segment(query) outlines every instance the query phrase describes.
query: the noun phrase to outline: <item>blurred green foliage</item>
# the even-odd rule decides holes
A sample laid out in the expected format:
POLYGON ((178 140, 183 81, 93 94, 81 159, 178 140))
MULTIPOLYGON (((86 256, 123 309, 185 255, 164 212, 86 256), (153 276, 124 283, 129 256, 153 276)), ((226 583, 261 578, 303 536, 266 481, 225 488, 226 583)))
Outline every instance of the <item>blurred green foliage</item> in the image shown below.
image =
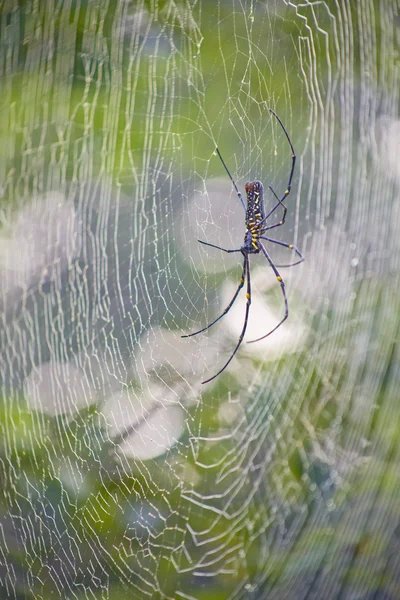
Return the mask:
MULTIPOLYGON (((283 356, 270 374, 264 365, 266 386, 251 393, 259 402, 244 404, 246 420, 236 434, 224 436, 217 412, 230 387, 225 387, 228 376, 223 376, 213 390, 204 394, 201 410, 193 409, 192 427, 207 437, 196 442, 196 452, 181 451, 190 442, 186 438, 159 459, 142 462, 127 458, 107 433, 100 406, 87 408, 71 419, 64 416, 51 417, 31 411, 23 402, 2 402, 0 425, 1 509, 8 570, 18 572, 17 589, 21 598, 50 598, 55 594, 90 593, 101 598, 106 588, 115 598, 129 597, 132 587, 136 597, 173 598, 179 590, 195 590, 198 598, 226 598, 248 581, 261 582, 253 589, 280 589, 282 575, 306 579, 315 575, 324 563, 339 569, 344 556, 348 556, 344 586, 364 595, 384 584, 375 570, 368 573, 368 560, 388 561, 383 580, 396 588, 397 576, 390 564, 390 555, 398 546, 398 534, 389 525, 399 520, 397 455, 400 411, 398 406, 399 364, 396 345, 389 352, 383 338, 373 350, 363 352, 363 364, 357 355, 357 329, 351 328, 341 335, 342 344, 321 341, 317 348, 283 356), (348 447, 347 433, 358 429, 351 412, 362 394, 368 414, 372 413, 367 374, 379 356, 386 360, 386 377, 382 378, 369 431, 372 436, 378 428, 386 432, 379 447, 371 448, 367 440, 357 439, 348 447), (273 399, 275 386, 281 381, 291 382, 286 394, 287 405, 280 404, 279 414, 291 420, 290 428, 269 419, 268 405, 273 399), (205 542, 210 558, 215 551, 214 577, 196 577, 193 564, 204 559, 204 548, 188 535, 187 525, 205 542), (346 389, 355 363, 359 374, 347 406, 343 405, 340 389, 346 389), (224 547, 224 556, 231 554, 231 571, 218 573, 218 549, 224 547), (253 419, 253 441, 240 443, 240 435, 253 419), (188 468, 197 476, 190 484, 177 476, 188 468), (332 350, 346 347, 346 360, 332 350), (364 530, 363 512, 368 513, 368 530, 364 530), (229 488, 234 492, 228 506, 226 493, 229 488), (330 387, 337 369, 336 387, 330 387), (378 517, 385 514, 385 528, 378 517)), ((376 316, 381 331, 392 318, 398 323, 398 305, 388 287, 378 294, 376 316)), ((358 303, 372 290, 366 283, 358 292, 358 303)), ((332 326, 336 318, 334 310, 329 318, 332 326)))

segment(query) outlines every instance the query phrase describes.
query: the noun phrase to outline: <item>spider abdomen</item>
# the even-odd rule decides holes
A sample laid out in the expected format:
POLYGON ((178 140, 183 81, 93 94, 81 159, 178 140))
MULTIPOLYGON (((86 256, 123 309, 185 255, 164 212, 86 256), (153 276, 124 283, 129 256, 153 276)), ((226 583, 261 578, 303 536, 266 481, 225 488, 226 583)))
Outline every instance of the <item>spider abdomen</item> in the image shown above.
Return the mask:
POLYGON ((249 229, 261 223, 265 218, 265 214, 263 192, 263 184, 257 180, 255 181, 246 183, 245 187, 247 199, 246 220, 246 227, 249 229))
POLYGON ((261 182, 257 180, 255 181, 246 183, 245 187, 247 199, 247 204, 245 224, 247 229, 243 247, 246 253, 256 253, 260 252, 259 239, 262 227, 265 222, 265 214, 263 194, 263 186, 261 182))

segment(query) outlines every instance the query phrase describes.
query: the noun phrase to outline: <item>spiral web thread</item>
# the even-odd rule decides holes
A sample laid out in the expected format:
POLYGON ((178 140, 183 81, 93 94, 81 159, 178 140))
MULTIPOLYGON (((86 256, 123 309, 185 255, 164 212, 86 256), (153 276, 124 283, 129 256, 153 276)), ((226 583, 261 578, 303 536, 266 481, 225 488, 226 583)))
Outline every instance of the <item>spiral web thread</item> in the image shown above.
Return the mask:
MULTIPOLYGON (((356 595, 388 598, 399 583, 397 512, 399 333, 398 269, 399 261, 398 73, 395 2, 346 3, 310 2, 147 2, 1 3, 2 144, 0 149, 1 213, 0 295, 2 306, 0 381, 2 397, 0 474, 3 491, 0 507, 0 590, 3 598, 216 598, 350 598, 356 595), (198 245, 197 238, 232 249, 241 246, 244 233, 244 212, 214 149, 218 146, 241 192, 246 181, 259 179, 282 195, 290 168, 290 148, 268 109, 276 110, 290 134, 298 157, 285 227, 276 229, 276 239, 296 244, 306 256, 304 267, 282 270, 289 294, 290 320, 265 342, 242 347, 227 371, 206 388, 200 384, 227 360, 243 323, 245 297, 208 333, 185 341, 180 336, 201 327, 221 313, 236 289, 241 267, 233 257, 198 245)), ((271 271, 259 256, 250 262, 254 294, 249 324, 249 340, 280 319, 282 301, 271 271)), ((273 246, 277 264, 286 262, 287 254, 273 246)))

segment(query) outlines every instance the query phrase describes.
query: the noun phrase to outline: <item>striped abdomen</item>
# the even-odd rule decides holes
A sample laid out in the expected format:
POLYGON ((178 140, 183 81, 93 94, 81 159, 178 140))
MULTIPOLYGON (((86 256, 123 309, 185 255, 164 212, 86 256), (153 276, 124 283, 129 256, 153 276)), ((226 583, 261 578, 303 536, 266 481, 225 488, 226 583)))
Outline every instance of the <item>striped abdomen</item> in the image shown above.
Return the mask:
POLYGON ((258 248, 257 244, 259 233, 259 224, 265 218, 265 214, 263 192, 263 186, 260 180, 246 183, 245 187, 247 198, 246 223, 246 227, 248 231, 245 238, 245 243, 247 246, 250 242, 254 249, 258 248), (250 232, 251 236, 248 235, 250 232))

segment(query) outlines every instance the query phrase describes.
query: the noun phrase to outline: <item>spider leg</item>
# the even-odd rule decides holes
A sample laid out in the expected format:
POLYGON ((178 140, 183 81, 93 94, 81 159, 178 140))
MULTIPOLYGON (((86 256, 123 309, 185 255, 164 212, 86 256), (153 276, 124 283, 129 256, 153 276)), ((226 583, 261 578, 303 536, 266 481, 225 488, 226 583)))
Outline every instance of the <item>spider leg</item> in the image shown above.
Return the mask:
POLYGON ((237 249, 225 249, 216 245, 199 240, 198 240, 201 244, 209 246, 223 251, 227 253, 241 252, 241 248, 237 249))
POLYGON ((202 329, 193 333, 181 336, 181 337, 185 338, 192 337, 196 335, 205 331, 210 328, 216 323, 224 316, 227 314, 234 303, 238 295, 244 284, 245 279, 246 275, 246 259, 243 265, 243 269, 239 284, 235 293, 232 299, 229 304, 226 308, 221 315, 208 325, 202 329))
POLYGON ((244 201, 242 196, 238 188, 223 159, 219 151, 218 147, 216 147, 216 151, 228 175, 231 180, 234 187, 243 207, 246 212, 246 209, 244 201))
POLYGON ((259 238, 282 246, 295 251, 295 253, 301 258, 298 261, 289 265, 277 265, 275 266, 282 267, 289 267, 297 265, 304 261, 304 257, 300 251, 298 250, 296 246, 267 237, 263 236, 259 236, 261 237, 259 238))
POLYGON ((281 199, 282 202, 289 194, 291 189, 291 185, 295 167, 296 160, 296 156, 295 151, 288 133, 285 128, 281 120, 273 110, 269 109, 270 111, 275 117, 281 126, 289 144, 292 152, 292 161, 291 168, 287 185, 286 189, 281 199))
POLYGON ((284 212, 282 219, 280 222, 269 227, 264 229, 264 231, 283 225, 286 217, 287 209, 283 202, 290 193, 291 189, 291 185, 293 177, 296 160, 296 156, 294 150, 291 140, 281 120, 271 108, 270 111, 275 117, 281 126, 288 141, 292 152, 292 161, 291 168, 287 185, 286 189, 284 193, 280 199, 270 185, 269 188, 272 192, 277 200, 278 200, 277 204, 273 207, 267 215, 259 224, 260 226, 267 221, 267 220, 280 205, 282 205, 284 212))
POLYGON ((254 340, 250 341, 246 343, 253 343, 262 340, 270 335, 279 328, 288 317, 289 312, 287 299, 284 282, 271 258, 261 242, 259 244, 262 251, 265 257, 266 257, 276 276, 277 280, 280 284, 285 305, 285 314, 282 320, 270 331, 266 334, 254 340))
POLYGON ((266 221, 275 211, 279 206, 283 206, 284 212, 282 218, 278 225, 273 225, 276 226, 283 225, 285 222, 287 212, 287 208, 283 203, 283 199, 279 199, 277 195, 271 186, 268 186, 271 191, 275 197, 278 201, 276 205, 274 206, 263 220, 264 221, 266 221))
POLYGON ((251 292, 250 271, 249 258, 247 254, 244 254, 244 270, 247 274, 247 292, 246 296, 247 300, 244 324, 237 344, 234 350, 229 359, 225 364, 215 375, 201 383, 204 384, 210 382, 223 372, 232 360, 240 346, 242 342, 247 328, 249 311, 251 303, 251 292))
POLYGON ((291 168, 286 189, 284 193, 280 199, 270 185, 269 188, 272 192, 278 201, 277 203, 264 218, 260 221, 259 226, 266 222, 273 212, 281 205, 283 206, 284 212, 282 219, 280 222, 265 229, 265 231, 284 224, 286 216, 287 210, 286 206, 282 203, 289 194, 290 194, 292 181, 295 167, 296 159, 296 155, 290 138, 282 122, 275 112, 271 108, 270 111, 275 117, 279 123, 287 139, 291 149, 292 153, 292 161, 291 168))
POLYGON ((281 199, 278 198, 275 192, 271 186, 269 186, 270 191, 271 190, 278 202, 262 220, 258 223, 258 227, 259 227, 262 233, 263 233, 270 229, 281 226, 285 223, 287 208, 283 203, 281 199), (266 222, 271 215, 276 211, 279 206, 283 206, 284 212, 281 221, 271 226, 267 227, 262 227, 266 222))
POLYGON ((280 206, 284 207, 283 208, 283 215, 280 221, 271 226, 263 228, 264 232, 270 229, 272 229, 276 227, 282 226, 285 222, 287 211, 287 207, 284 205, 282 200, 278 198, 278 197, 275 192, 271 186, 269 186, 270 191, 271 190, 278 202, 270 211, 267 216, 263 219, 261 223, 263 223, 267 221, 267 220, 274 212, 280 206))

